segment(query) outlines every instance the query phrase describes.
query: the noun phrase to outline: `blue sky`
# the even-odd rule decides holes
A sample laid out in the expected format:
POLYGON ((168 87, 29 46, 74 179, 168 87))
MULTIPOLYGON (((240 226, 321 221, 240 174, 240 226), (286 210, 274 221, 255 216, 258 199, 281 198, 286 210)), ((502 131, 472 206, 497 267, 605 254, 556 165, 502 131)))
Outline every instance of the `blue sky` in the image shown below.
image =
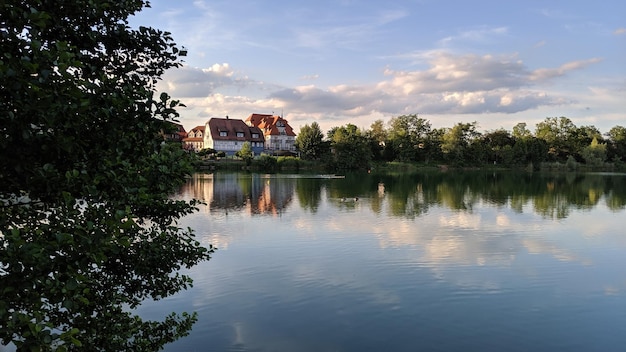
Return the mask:
POLYGON ((184 67, 167 72, 159 87, 188 106, 181 111, 181 121, 187 130, 204 123, 211 117, 245 118, 252 113, 281 113, 295 130, 316 120, 324 131, 349 123, 368 129, 373 121, 406 114, 417 114, 437 128, 450 127, 459 122, 477 122, 481 132, 501 128, 509 129, 523 121, 534 132, 535 124, 551 116, 567 116, 578 126, 594 125, 604 133, 616 125, 626 126, 626 2, 619 0, 593 1, 545 1, 349 0, 288 1, 284 0, 242 0, 190 1, 151 0, 151 6, 130 19, 131 26, 147 25, 171 32, 176 42, 188 49, 184 67))

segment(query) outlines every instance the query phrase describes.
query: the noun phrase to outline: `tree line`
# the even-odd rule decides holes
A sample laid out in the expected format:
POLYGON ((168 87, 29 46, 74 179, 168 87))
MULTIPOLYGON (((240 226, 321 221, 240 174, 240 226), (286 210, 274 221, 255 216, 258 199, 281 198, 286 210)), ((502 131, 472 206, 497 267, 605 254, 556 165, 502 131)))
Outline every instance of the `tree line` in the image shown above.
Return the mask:
POLYGON ((548 117, 536 124, 534 131, 530 130, 526 123, 518 123, 511 131, 501 128, 484 132, 479 132, 477 122, 458 123, 451 127, 433 128, 429 121, 414 114, 393 117, 386 123, 382 120, 376 120, 367 130, 351 124, 331 128, 324 137, 317 121, 301 127, 295 143, 302 159, 318 161, 337 169, 365 169, 382 162, 404 162, 428 165, 448 165, 456 167, 480 166, 488 164, 509 167, 527 167, 535 169, 548 166, 573 168, 580 167, 599 169, 623 169, 626 156, 626 127, 617 125, 603 135, 595 126, 576 126, 568 117, 548 117))

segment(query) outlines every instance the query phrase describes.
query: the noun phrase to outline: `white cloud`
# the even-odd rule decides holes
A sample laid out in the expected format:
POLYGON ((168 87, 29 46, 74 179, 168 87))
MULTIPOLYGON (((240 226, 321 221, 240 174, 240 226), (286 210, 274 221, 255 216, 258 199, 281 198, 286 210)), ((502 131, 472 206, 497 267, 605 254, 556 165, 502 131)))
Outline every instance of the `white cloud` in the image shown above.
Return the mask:
POLYGON ((508 34, 508 27, 494 27, 482 26, 477 28, 463 31, 453 36, 449 36, 444 38, 439 41, 439 44, 445 46, 458 42, 482 42, 482 43, 490 41, 494 38, 500 37, 504 36, 508 34))
POLYGON ((613 33, 616 35, 622 35, 626 34, 626 28, 622 28, 624 27, 616 29, 613 33))
POLYGON ((313 74, 309 75, 306 75, 301 77, 301 80, 316 80, 320 77, 319 76, 318 74, 313 74))
POLYGON ((186 66, 166 72, 159 86, 160 89, 167 90, 173 97, 204 97, 211 94, 221 87, 237 87, 241 88, 253 84, 247 77, 236 77, 234 72, 226 62, 222 64, 215 64, 207 68, 197 68, 186 66))
POLYGON ((576 16, 561 10, 553 9, 543 9, 539 11, 541 15, 550 19, 559 20, 570 20, 575 19, 578 17, 576 16))
POLYGON ((388 68, 384 70, 384 75, 378 82, 370 84, 344 84, 322 87, 311 84, 292 87, 274 86, 250 79, 235 71, 228 63, 216 64, 204 69, 187 67, 169 72, 163 79, 173 97, 180 98, 185 97, 202 99, 182 100, 202 117, 219 116, 226 114, 246 116, 253 112, 285 111, 293 121, 304 121, 319 120, 342 122, 352 118, 364 121, 411 113, 435 115, 499 113, 510 114, 547 107, 571 105, 574 101, 571 97, 552 92, 544 84, 601 61, 597 58, 568 62, 556 68, 543 68, 531 70, 515 55, 479 55, 471 54, 459 55, 443 51, 432 51, 421 53, 413 53, 411 57, 422 61, 424 68, 412 70, 395 70, 388 68))
POLYGON ((599 58, 591 58, 593 59, 575 61, 566 63, 557 68, 549 69, 545 68, 534 70, 530 76, 530 80, 535 81, 541 81, 565 75, 566 74, 571 71, 581 69, 593 64, 603 60, 599 58))

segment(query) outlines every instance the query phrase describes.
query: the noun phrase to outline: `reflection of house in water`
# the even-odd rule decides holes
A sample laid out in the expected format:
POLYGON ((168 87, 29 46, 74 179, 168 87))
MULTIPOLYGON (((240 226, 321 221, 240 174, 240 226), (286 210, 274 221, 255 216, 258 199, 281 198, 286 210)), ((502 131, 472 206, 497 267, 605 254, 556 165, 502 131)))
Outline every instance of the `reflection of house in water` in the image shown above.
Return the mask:
POLYGON ((279 214, 291 203, 295 188, 295 179, 284 179, 278 180, 271 176, 253 174, 249 175, 233 173, 217 173, 213 174, 196 174, 185 186, 183 190, 183 196, 188 199, 193 198, 200 199, 207 203, 209 212, 224 210, 229 211, 246 211, 252 214, 279 214))
POLYGON ((213 182, 207 186, 211 186, 213 195, 212 199, 207 199, 211 211, 219 209, 230 210, 238 210, 244 207, 246 204, 247 197, 244 189, 247 186, 240 184, 240 181, 245 180, 238 177, 238 174, 221 174, 213 174, 213 182))
POLYGON ((181 197, 186 200, 197 199, 206 202, 213 198, 212 187, 208 187, 209 184, 212 184, 212 174, 207 174, 195 173, 182 187, 180 193, 181 197))
POLYGON ((249 207, 251 213, 256 214, 272 214, 276 215, 281 214, 284 209, 291 203, 293 197, 295 186, 295 179, 284 179, 278 180, 271 177, 261 178, 261 187, 258 189, 254 189, 259 193, 254 193, 250 200, 249 207))

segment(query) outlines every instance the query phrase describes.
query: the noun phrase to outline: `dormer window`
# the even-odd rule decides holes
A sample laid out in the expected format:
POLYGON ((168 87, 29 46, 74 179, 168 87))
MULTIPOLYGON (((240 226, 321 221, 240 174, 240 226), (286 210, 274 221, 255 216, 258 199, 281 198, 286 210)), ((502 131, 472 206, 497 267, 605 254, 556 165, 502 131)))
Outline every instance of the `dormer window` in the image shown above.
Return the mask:
POLYGON ((244 137, 244 133, 242 132, 237 132, 236 135, 238 137, 244 137))
POLYGON ((259 138, 259 134, 257 133, 252 133, 252 138, 257 139, 255 138, 259 138))
POLYGON ((219 131, 220 138, 221 137, 226 137, 227 135, 227 131, 219 131))

